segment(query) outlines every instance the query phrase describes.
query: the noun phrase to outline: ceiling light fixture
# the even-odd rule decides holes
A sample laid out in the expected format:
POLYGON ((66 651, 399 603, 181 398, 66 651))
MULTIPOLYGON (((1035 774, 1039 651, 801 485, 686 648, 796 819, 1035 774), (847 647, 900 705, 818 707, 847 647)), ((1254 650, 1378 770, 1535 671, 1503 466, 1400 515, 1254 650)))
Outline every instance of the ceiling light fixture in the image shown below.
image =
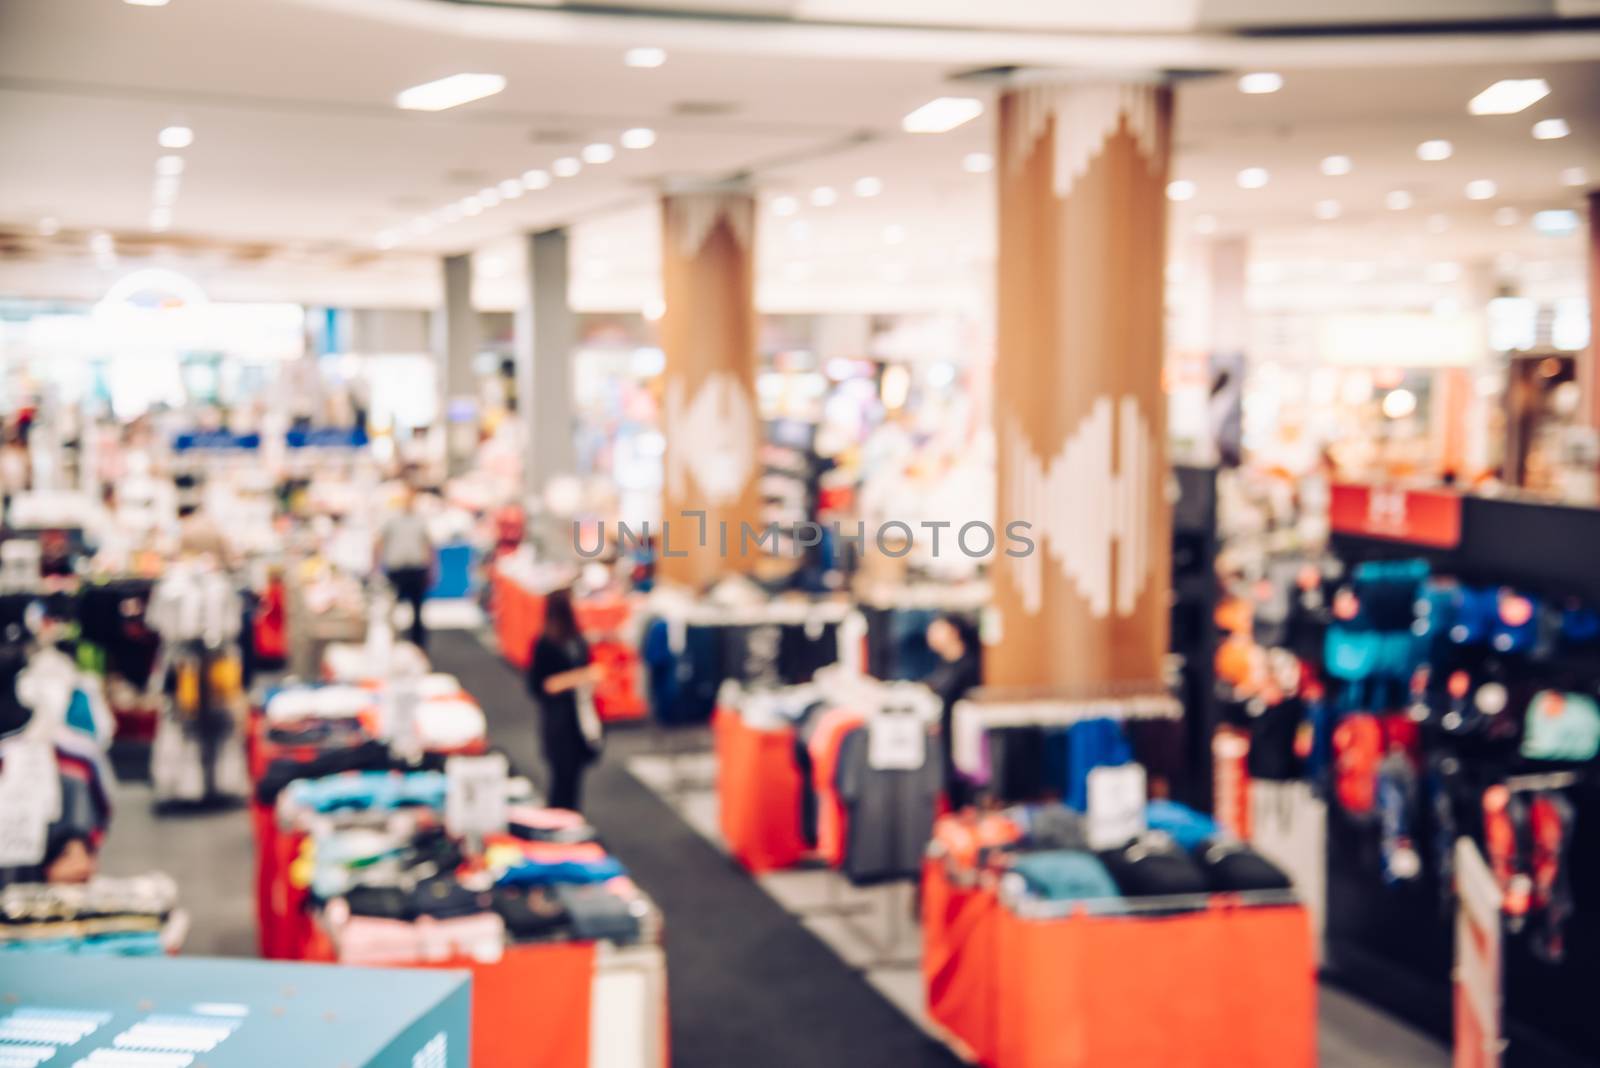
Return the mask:
POLYGON ((165 7, 169 2, 169 0, 124 0, 125 4, 130 6, 151 7, 165 7))
POLYGON ((658 68, 666 62, 667 54, 664 49, 656 47, 635 47, 627 50, 624 55, 624 62, 627 67, 646 69, 658 68))
POLYGON ((991 154, 984 152, 974 152, 964 155, 962 163, 963 170, 972 174, 983 174, 991 172, 994 167, 994 159, 991 154))
POLYGON ((857 179, 853 185, 853 191, 856 196, 864 198, 877 197, 883 190, 883 182, 878 177, 866 176, 857 179))
POLYGON ((492 187, 485 187, 478 192, 477 198, 484 208, 492 208, 498 206, 501 202, 501 198, 496 188, 492 187))
POLYGON ((592 143, 584 147, 580 154, 583 161, 594 165, 603 164, 611 161, 615 156, 615 148, 608 143, 592 143))
POLYGON ((175 176, 160 176, 155 181, 153 188, 153 199, 158 203, 169 203, 176 199, 180 186, 179 179, 175 176))
POLYGON ((1342 213, 1342 208, 1339 201, 1332 199, 1324 199, 1316 202, 1313 209, 1314 217, 1324 221, 1330 221, 1338 219, 1342 213))
POLYGON ((505 88, 506 78, 500 74, 462 73, 412 87, 397 94, 396 105, 402 109, 432 112, 442 111, 497 94, 505 88))
POLYGON ((499 183, 497 188, 502 200, 510 200, 518 198, 523 195, 524 189, 522 182, 517 179, 508 179, 499 183))
POLYGON ((1432 162, 1448 160, 1453 154, 1453 145, 1447 140, 1426 140, 1417 146, 1416 155, 1419 160, 1432 162))
POLYGON ((625 130, 620 137, 620 142, 623 147, 633 150, 640 150, 649 148, 656 143, 657 135, 653 129, 642 127, 625 130))
POLYGON ((908 113, 901 122, 904 132, 933 134, 947 132, 975 119, 984 112, 983 101, 968 97, 939 97, 908 113))
POLYGON ((1239 171, 1236 176, 1236 183, 1242 189, 1252 190, 1262 188, 1267 185, 1270 177, 1266 169, 1259 167, 1249 167, 1239 171))
POLYGON ((1571 132, 1568 123, 1563 118, 1551 118, 1538 121, 1532 126, 1532 136, 1539 140, 1554 140, 1567 137, 1571 132))
POLYGON ((171 149, 183 149, 192 145, 194 138, 193 130, 187 126, 173 125, 162 129, 158 135, 158 143, 162 148, 171 149))
POLYGON ((1560 180, 1563 185, 1569 187, 1581 187, 1588 183, 1588 173, 1584 167, 1570 167, 1562 170, 1560 176, 1560 180))
POLYGON ((467 217, 471 217, 476 216, 482 213, 484 206, 479 198, 475 196, 469 196, 460 201, 459 204, 462 214, 467 217))
POLYGON ((1413 203, 1413 196, 1407 190, 1392 190, 1385 195, 1384 202, 1386 208, 1393 211, 1401 211, 1409 209, 1413 203))
POLYGON ((1467 183, 1465 190, 1466 197, 1471 200, 1487 200, 1493 198, 1498 190, 1495 182, 1488 179, 1477 179, 1467 183))
POLYGON ((828 207, 834 205, 837 201, 837 192, 830 186, 820 186, 810 191, 809 202, 816 207, 828 207))
POLYGON ((1259 95, 1275 93, 1283 87, 1283 79, 1281 75, 1275 72, 1252 72, 1241 76, 1238 80, 1237 85, 1240 92, 1251 95, 1259 95))
POLYGON ((771 202, 771 209, 774 214, 781 216, 792 216, 799 210, 799 202, 795 197, 786 195, 774 198, 771 202))
POLYGON ((1196 184, 1192 181, 1184 179, 1178 179, 1169 182, 1166 187, 1166 196, 1170 201, 1181 202, 1192 200, 1197 192, 1196 184))
POLYGON ((552 173, 558 178, 568 178, 577 175, 582 169, 582 163, 576 157, 562 157, 555 160, 551 166, 552 173))
POLYGON ((1507 79, 1496 82, 1469 100, 1468 110, 1471 115, 1501 115, 1518 113, 1547 96, 1551 90, 1545 79, 1535 78, 1531 79, 1507 79))
POLYGON ((168 155, 158 158, 156 165, 156 171, 158 175, 169 176, 176 176, 183 172, 185 165, 184 159, 176 155, 168 155))
POLYGON ((551 177, 549 173, 540 169, 531 169, 522 173, 521 180, 524 188, 529 191, 536 191, 548 187, 551 183, 551 177))
POLYGON ((1327 176, 1342 176, 1347 175, 1353 170, 1353 164, 1351 158, 1345 155, 1331 155, 1322 159, 1320 163, 1320 171, 1327 176))
POLYGON ((1568 209, 1553 209, 1536 212, 1532 218, 1533 229, 1546 236, 1562 237, 1569 236, 1577 230, 1579 220, 1576 212, 1568 209))

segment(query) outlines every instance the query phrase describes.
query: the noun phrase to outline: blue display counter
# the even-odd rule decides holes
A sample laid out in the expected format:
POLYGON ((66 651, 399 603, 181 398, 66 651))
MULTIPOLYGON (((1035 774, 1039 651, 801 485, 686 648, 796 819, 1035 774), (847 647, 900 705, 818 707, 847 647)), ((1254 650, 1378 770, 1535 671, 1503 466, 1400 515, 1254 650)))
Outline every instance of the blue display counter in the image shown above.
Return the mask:
POLYGON ((0 954, 0 1062, 40 1068, 68 1068, 80 1064, 137 1064, 146 1068, 279 1068, 286 1065, 361 1068, 468 1068, 470 977, 465 971, 389 970, 268 962, 172 958, 89 958, 0 954))

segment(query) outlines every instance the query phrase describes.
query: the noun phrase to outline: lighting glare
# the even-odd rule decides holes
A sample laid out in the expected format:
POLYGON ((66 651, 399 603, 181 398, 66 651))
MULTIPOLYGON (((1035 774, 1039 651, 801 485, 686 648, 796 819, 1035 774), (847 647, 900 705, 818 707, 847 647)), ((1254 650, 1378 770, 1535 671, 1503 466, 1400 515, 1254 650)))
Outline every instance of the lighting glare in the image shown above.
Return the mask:
POLYGON ((165 7, 169 2, 169 0, 123 0, 128 6, 154 7, 165 7))
POLYGON ((1543 79, 1509 79, 1498 81, 1469 100, 1468 110, 1471 115, 1502 115, 1519 113, 1546 96, 1551 92, 1548 83, 1543 79))
POLYGON ((1405 418, 1413 414, 1417 407, 1417 396, 1408 389, 1396 389, 1386 393, 1381 403, 1382 411, 1386 417, 1397 420, 1405 418))
POLYGON ((1340 202, 1332 199, 1325 199, 1317 202, 1313 209, 1315 217, 1324 221, 1331 221, 1339 218, 1342 212, 1340 202))
POLYGON ((584 162, 597 165, 609 162, 615 157, 615 148, 608 143, 594 143, 586 146, 581 150, 581 157, 584 162))
POLYGON ((158 158, 156 165, 157 175, 170 176, 175 176, 183 173, 185 165, 184 159, 176 155, 168 155, 158 158))
POLYGON ((1184 179, 1170 181, 1166 188, 1166 195, 1169 200, 1176 202, 1183 202, 1193 199, 1197 191, 1196 185, 1193 181, 1184 179))
POLYGON ((1487 179, 1478 179, 1469 182, 1465 188, 1465 194, 1469 200, 1485 200, 1493 198, 1497 192, 1497 187, 1494 181, 1487 179))
POLYGON ((991 154, 983 152, 975 152, 964 155, 962 166, 965 172, 975 174, 982 174, 991 172, 994 167, 994 160, 991 154))
POLYGON ((780 196, 773 199, 771 203, 771 209, 774 214, 781 216, 792 216, 799 210, 799 201, 794 196, 780 196))
POLYGON ((853 191, 857 197, 868 198, 877 196, 883 191, 883 183, 878 177, 866 176, 856 180, 853 186, 853 191))
POLYGON ((1273 72, 1253 72, 1241 76, 1238 80, 1238 89, 1243 93, 1253 95, 1269 94, 1279 91, 1283 85, 1283 79, 1280 74, 1273 72))
POLYGON ((1401 211, 1409 209, 1413 203, 1412 195, 1408 191, 1402 190, 1394 190, 1386 194, 1384 199, 1385 207, 1393 211, 1401 211))
POLYGON ((1268 184, 1269 174, 1264 168, 1256 167, 1250 167, 1239 171, 1235 179, 1240 188, 1250 190, 1262 188, 1268 184))
POLYGON ((158 135, 158 143, 162 148, 171 149, 183 149, 189 147, 194 142, 194 134, 192 129, 186 126, 175 125, 162 129, 158 135))
POLYGON ((501 202, 501 198, 496 188, 492 187, 486 187, 478 192, 477 198, 484 208, 492 208, 498 206, 501 202))
POLYGON ((1449 159, 1453 154, 1453 145, 1448 140, 1428 140, 1419 144, 1416 150, 1417 159, 1424 161, 1441 161, 1449 159))
POLYGON ((985 106, 979 99, 965 97, 938 97, 907 114, 902 121, 902 128, 909 133, 943 133, 961 126, 982 114, 985 106))
POLYGON ((1532 220, 1534 229, 1545 236, 1564 237, 1576 232, 1578 225, 1578 216, 1575 211, 1564 209, 1554 209, 1536 212, 1532 220))
POLYGON ((551 182, 551 178, 548 172, 538 169, 532 169, 522 173, 521 180, 524 188, 529 191, 535 191, 543 189, 549 186, 551 182))
POLYGON ((562 157, 555 160, 550 167, 555 177, 568 178, 577 175, 582 169, 582 163, 576 157, 562 157))
POLYGON ((1347 175, 1353 170, 1353 163, 1350 157, 1345 155, 1331 155, 1322 159, 1320 163, 1320 171, 1327 176, 1342 176, 1347 175))
POLYGON ((653 47, 637 47, 627 50, 624 56, 624 62, 627 67, 646 69, 657 68, 666 63, 667 55, 664 49, 653 47))
POLYGON ((809 198, 810 203, 816 207, 828 207, 834 205, 837 201, 837 193, 832 187, 820 186, 811 191, 809 198))
POLYGON ((655 144, 657 137, 655 131, 649 128, 640 127, 625 130, 620 137, 620 142, 623 147, 633 150, 640 150, 648 148, 655 144))
POLYGON ((518 198, 523 195, 524 189, 522 182, 517 179, 508 179, 499 183, 497 189, 503 201, 518 198))
POLYGON ((472 217, 481 214, 484 208, 482 203, 479 198, 475 196, 471 196, 463 199, 459 204, 462 214, 467 217, 472 217))
POLYGON ((506 78, 500 74, 462 73, 406 89, 396 96, 396 105, 402 109, 432 112, 442 111, 497 94, 505 88, 506 78))
POLYGON ((1538 121, 1532 126, 1532 136, 1539 140, 1554 140, 1567 137, 1571 132, 1568 123, 1563 118, 1551 118, 1538 121))

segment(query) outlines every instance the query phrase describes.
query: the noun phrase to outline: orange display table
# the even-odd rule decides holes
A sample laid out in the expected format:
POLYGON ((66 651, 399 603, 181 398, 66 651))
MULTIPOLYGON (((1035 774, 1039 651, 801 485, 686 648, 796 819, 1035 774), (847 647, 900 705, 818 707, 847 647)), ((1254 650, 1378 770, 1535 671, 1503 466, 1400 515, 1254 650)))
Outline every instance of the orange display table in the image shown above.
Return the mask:
POLYGON ((1310 921, 1300 905, 1243 906, 1219 894, 1209 908, 1163 916, 1093 915, 1082 912, 1054 919, 1026 919, 1000 904, 992 888, 953 886, 939 862, 930 861, 924 872, 924 980, 930 1016, 988 1068, 1095 1068, 1105 1065, 1312 1067, 1316 1062, 1316 980, 1310 921))
POLYGON ((721 831, 730 854, 752 873, 791 867, 807 853, 801 831, 799 807, 803 784, 794 757, 795 733, 791 727, 759 731, 748 726, 736 712, 719 707, 712 718, 717 765, 717 785, 721 831))

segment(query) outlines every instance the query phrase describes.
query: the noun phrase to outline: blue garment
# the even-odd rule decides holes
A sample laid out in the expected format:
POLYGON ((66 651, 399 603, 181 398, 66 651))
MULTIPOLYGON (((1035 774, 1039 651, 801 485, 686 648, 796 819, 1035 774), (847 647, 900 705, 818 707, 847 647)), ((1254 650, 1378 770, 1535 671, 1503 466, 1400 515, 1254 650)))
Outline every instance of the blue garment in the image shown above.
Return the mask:
POLYGON ((1164 799, 1155 799, 1148 802, 1146 809, 1146 821, 1149 829, 1163 832, 1171 836, 1181 847, 1191 850, 1221 833, 1218 825, 1208 816, 1179 803, 1164 799))
POLYGON ((289 784, 290 805, 324 813, 343 809, 366 810, 389 810, 407 807, 443 808, 446 794, 446 775, 437 771, 422 771, 402 773, 369 771, 340 774, 317 779, 299 780, 289 784))
POLYGON ((1079 901, 1119 899, 1121 894, 1114 880, 1100 859, 1090 852, 1073 850, 1052 850, 1019 855, 1013 862, 1011 870, 1022 878, 1031 895, 1050 901, 1079 901))
POLYGON ((626 874, 625 868, 614 858, 607 857, 593 861, 581 861, 571 860, 548 862, 526 859, 521 860, 507 868, 496 880, 496 885, 526 887, 564 884, 579 885, 603 882, 626 874))
POLYGON ((1063 789, 1063 798, 1068 805, 1080 811, 1087 810, 1087 775, 1094 767, 1122 765, 1133 760, 1133 752, 1118 722, 1108 718, 1091 718, 1074 724, 1067 730, 1067 776, 1063 789))

